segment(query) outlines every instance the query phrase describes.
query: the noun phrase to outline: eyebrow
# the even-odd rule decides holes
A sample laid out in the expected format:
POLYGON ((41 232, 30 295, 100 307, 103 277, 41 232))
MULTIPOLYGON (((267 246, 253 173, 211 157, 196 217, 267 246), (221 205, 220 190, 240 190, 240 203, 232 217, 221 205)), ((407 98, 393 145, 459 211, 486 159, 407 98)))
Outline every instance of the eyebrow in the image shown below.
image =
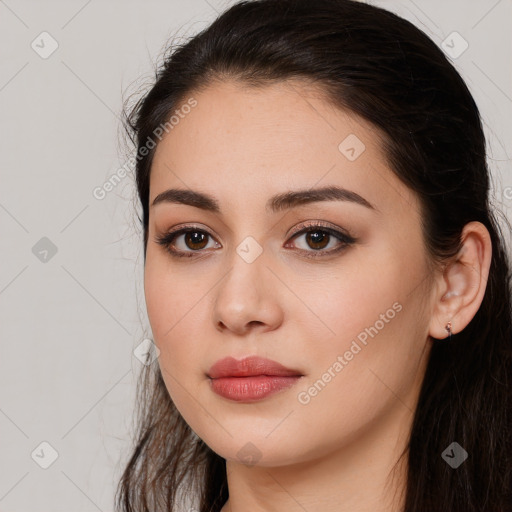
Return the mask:
MULTIPOLYGON (((278 194, 270 198, 266 205, 267 211, 274 212, 278 212, 309 203, 324 201, 345 201, 355 203, 372 210, 379 211, 376 207, 357 193, 338 186, 328 186, 320 188, 289 191, 278 194)), ((156 196, 152 203, 151 208, 160 203, 175 203, 188 205, 216 213, 222 213, 219 204, 216 198, 208 194, 186 189, 169 189, 156 196)))

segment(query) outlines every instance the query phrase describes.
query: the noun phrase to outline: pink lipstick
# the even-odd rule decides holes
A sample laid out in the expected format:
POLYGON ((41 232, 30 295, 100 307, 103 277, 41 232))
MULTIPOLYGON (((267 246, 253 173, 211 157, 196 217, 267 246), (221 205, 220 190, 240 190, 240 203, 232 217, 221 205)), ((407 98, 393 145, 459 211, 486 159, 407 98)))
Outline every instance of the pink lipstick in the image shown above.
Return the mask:
POLYGON ((216 362, 210 369, 208 373, 212 390, 222 397, 239 402, 252 402, 257 401, 294 385, 302 376, 300 371, 287 368, 274 361, 256 356, 251 356, 238 361, 230 356, 216 362))

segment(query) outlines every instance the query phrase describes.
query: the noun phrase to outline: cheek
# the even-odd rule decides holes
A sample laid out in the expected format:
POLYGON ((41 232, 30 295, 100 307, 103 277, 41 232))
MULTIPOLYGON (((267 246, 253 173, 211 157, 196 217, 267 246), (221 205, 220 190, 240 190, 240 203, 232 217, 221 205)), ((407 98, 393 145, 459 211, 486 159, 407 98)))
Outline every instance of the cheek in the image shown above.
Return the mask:
POLYGON ((179 269, 160 248, 148 247, 144 272, 144 291, 147 310, 149 319, 153 333, 157 341, 165 341, 168 337, 172 337, 176 328, 180 323, 188 321, 187 315, 194 309, 194 305, 199 301, 200 295, 205 293, 204 281, 189 270, 179 269))
POLYGON ((199 331, 193 331, 198 322, 199 307, 194 305, 197 301, 192 293, 180 293, 181 287, 180 282, 152 266, 145 273, 145 291, 147 310, 154 341, 160 352, 158 362, 163 380, 170 396, 183 417, 188 418, 197 413, 196 407, 190 398, 197 394, 196 386, 204 379, 201 369, 201 351, 198 345, 204 337, 200 336, 199 331))
POLYGON ((303 281, 299 289, 294 289, 299 297, 304 297, 310 311, 304 310, 304 304, 297 303, 297 310, 291 313, 292 317, 303 319, 301 325, 303 358, 307 361, 312 371, 301 390, 306 393, 302 402, 325 401, 314 397, 322 395, 327 401, 331 400, 362 413, 366 409, 365 405, 377 404, 392 394, 387 386, 395 390, 405 389, 412 381, 416 373, 418 360, 425 337, 423 332, 426 321, 423 317, 422 299, 423 289, 420 285, 414 291, 414 283, 421 282, 422 273, 420 267, 406 266, 402 256, 392 249, 379 251, 379 264, 375 265, 375 256, 369 259, 357 256, 358 263, 345 265, 351 271, 342 271, 317 281, 320 293, 303 281), (310 385, 317 387, 309 392, 310 385))
MULTIPOLYGON (((373 281, 374 286, 364 290, 355 286, 359 279, 354 278, 354 283, 347 279, 344 290, 330 294, 330 300, 323 303, 320 317, 334 331, 334 335, 325 326, 321 331, 310 329, 304 332, 305 355, 310 371, 303 383, 294 394, 295 409, 303 422, 303 432, 314 432, 312 440, 317 449, 328 453, 334 443, 350 443, 353 436, 361 435, 362 431, 377 422, 403 401, 410 404, 408 394, 413 388, 416 365, 405 346, 414 315, 409 315, 404 304, 399 299, 401 294, 392 281, 373 281)), ((409 410, 404 406, 402 413, 407 414, 409 410)))
POLYGON ((166 257, 147 255, 144 277, 144 290, 148 316, 155 343, 160 351, 159 361, 163 376, 171 391, 182 383, 185 384, 192 383, 198 376, 202 378, 205 370, 202 366, 201 355, 204 351, 204 344, 207 339, 207 331, 208 321, 206 292, 212 287, 205 282, 205 276, 199 276, 187 271, 177 271, 175 267, 171 269, 166 257), (174 383, 173 378, 179 382, 174 383))
MULTIPOLYGON (((377 322, 380 329, 384 326, 379 316, 388 313, 384 320, 395 319, 397 306, 393 310, 393 305, 403 299, 403 292, 399 275, 401 271, 398 265, 394 268, 388 267, 384 272, 385 260, 380 260, 381 265, 377 266, 370 261, 365 261, 358 253, 346 260, 344 265, 319 279, 318 275, 308 280, 294 280, 294 293, 302 300, 294 301, 296 310, 290 313, 292 317, 301 319, 303 327, 308 334, 308 338, 315 339, 315 349, 331 354, 348 349, 351 341, 377 322)), ((359 337, 364 341, 364 333, 359 337)), ((308 339, 303 341, 307 345, 308 339)))

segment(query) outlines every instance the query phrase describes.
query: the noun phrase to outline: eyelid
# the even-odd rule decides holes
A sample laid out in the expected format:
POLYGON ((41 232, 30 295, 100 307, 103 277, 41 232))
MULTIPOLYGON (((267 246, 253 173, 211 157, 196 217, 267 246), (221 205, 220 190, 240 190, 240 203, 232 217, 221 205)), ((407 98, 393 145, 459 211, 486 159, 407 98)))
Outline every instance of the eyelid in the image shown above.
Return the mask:
POLYGON ((320 220, 308 220, 300 223, 292 229, 292 231, 287 233, 285 237, 293 237, 300 233, 308 228, 324 228, 329 232, 334 235, 338 233, 342 235, 349 240, 355 241, 357 239, 349 231, 329 222, 320 220))

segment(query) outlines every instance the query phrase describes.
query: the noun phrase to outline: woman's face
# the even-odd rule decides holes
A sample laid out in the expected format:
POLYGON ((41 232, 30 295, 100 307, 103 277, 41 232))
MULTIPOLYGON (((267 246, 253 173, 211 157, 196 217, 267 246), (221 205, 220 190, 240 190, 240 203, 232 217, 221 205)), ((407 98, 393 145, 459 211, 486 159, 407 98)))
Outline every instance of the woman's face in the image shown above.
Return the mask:
POLYGON ((183 418, 203 441, 224 458, 273 466, 311 460, 380 433, 388 424, 405 426, 411 420, 426 361, 431 306, 428 283, 429 271, 421 232, 418 200, 388 169, 375 127, 335 108, 303 85, 283 82, 255 89, 231 82, 218 83, 193 96, 195 106, 184 110, 157 147, 151 171, 149 228, 145 272, 145 295, 150 323, 160 355, 159 362, 165 384, 183 418), (249 356, 268 358, 292 370, 295 377, 235 377, 216 380, 209 377, 212 365, 222 358, 244 359, 249 356), (192 192, 209 196, 218 209, 192 198, 192 192), (348 191, 324 196, 314 191, 331 186, 348 191), (162 240, 169 232, 184 228, 190 231, 162 240), (187 192, 189 196, 167 193, 170 189, 187 192), (275 384, 274 393, 258 395, 275 384))

